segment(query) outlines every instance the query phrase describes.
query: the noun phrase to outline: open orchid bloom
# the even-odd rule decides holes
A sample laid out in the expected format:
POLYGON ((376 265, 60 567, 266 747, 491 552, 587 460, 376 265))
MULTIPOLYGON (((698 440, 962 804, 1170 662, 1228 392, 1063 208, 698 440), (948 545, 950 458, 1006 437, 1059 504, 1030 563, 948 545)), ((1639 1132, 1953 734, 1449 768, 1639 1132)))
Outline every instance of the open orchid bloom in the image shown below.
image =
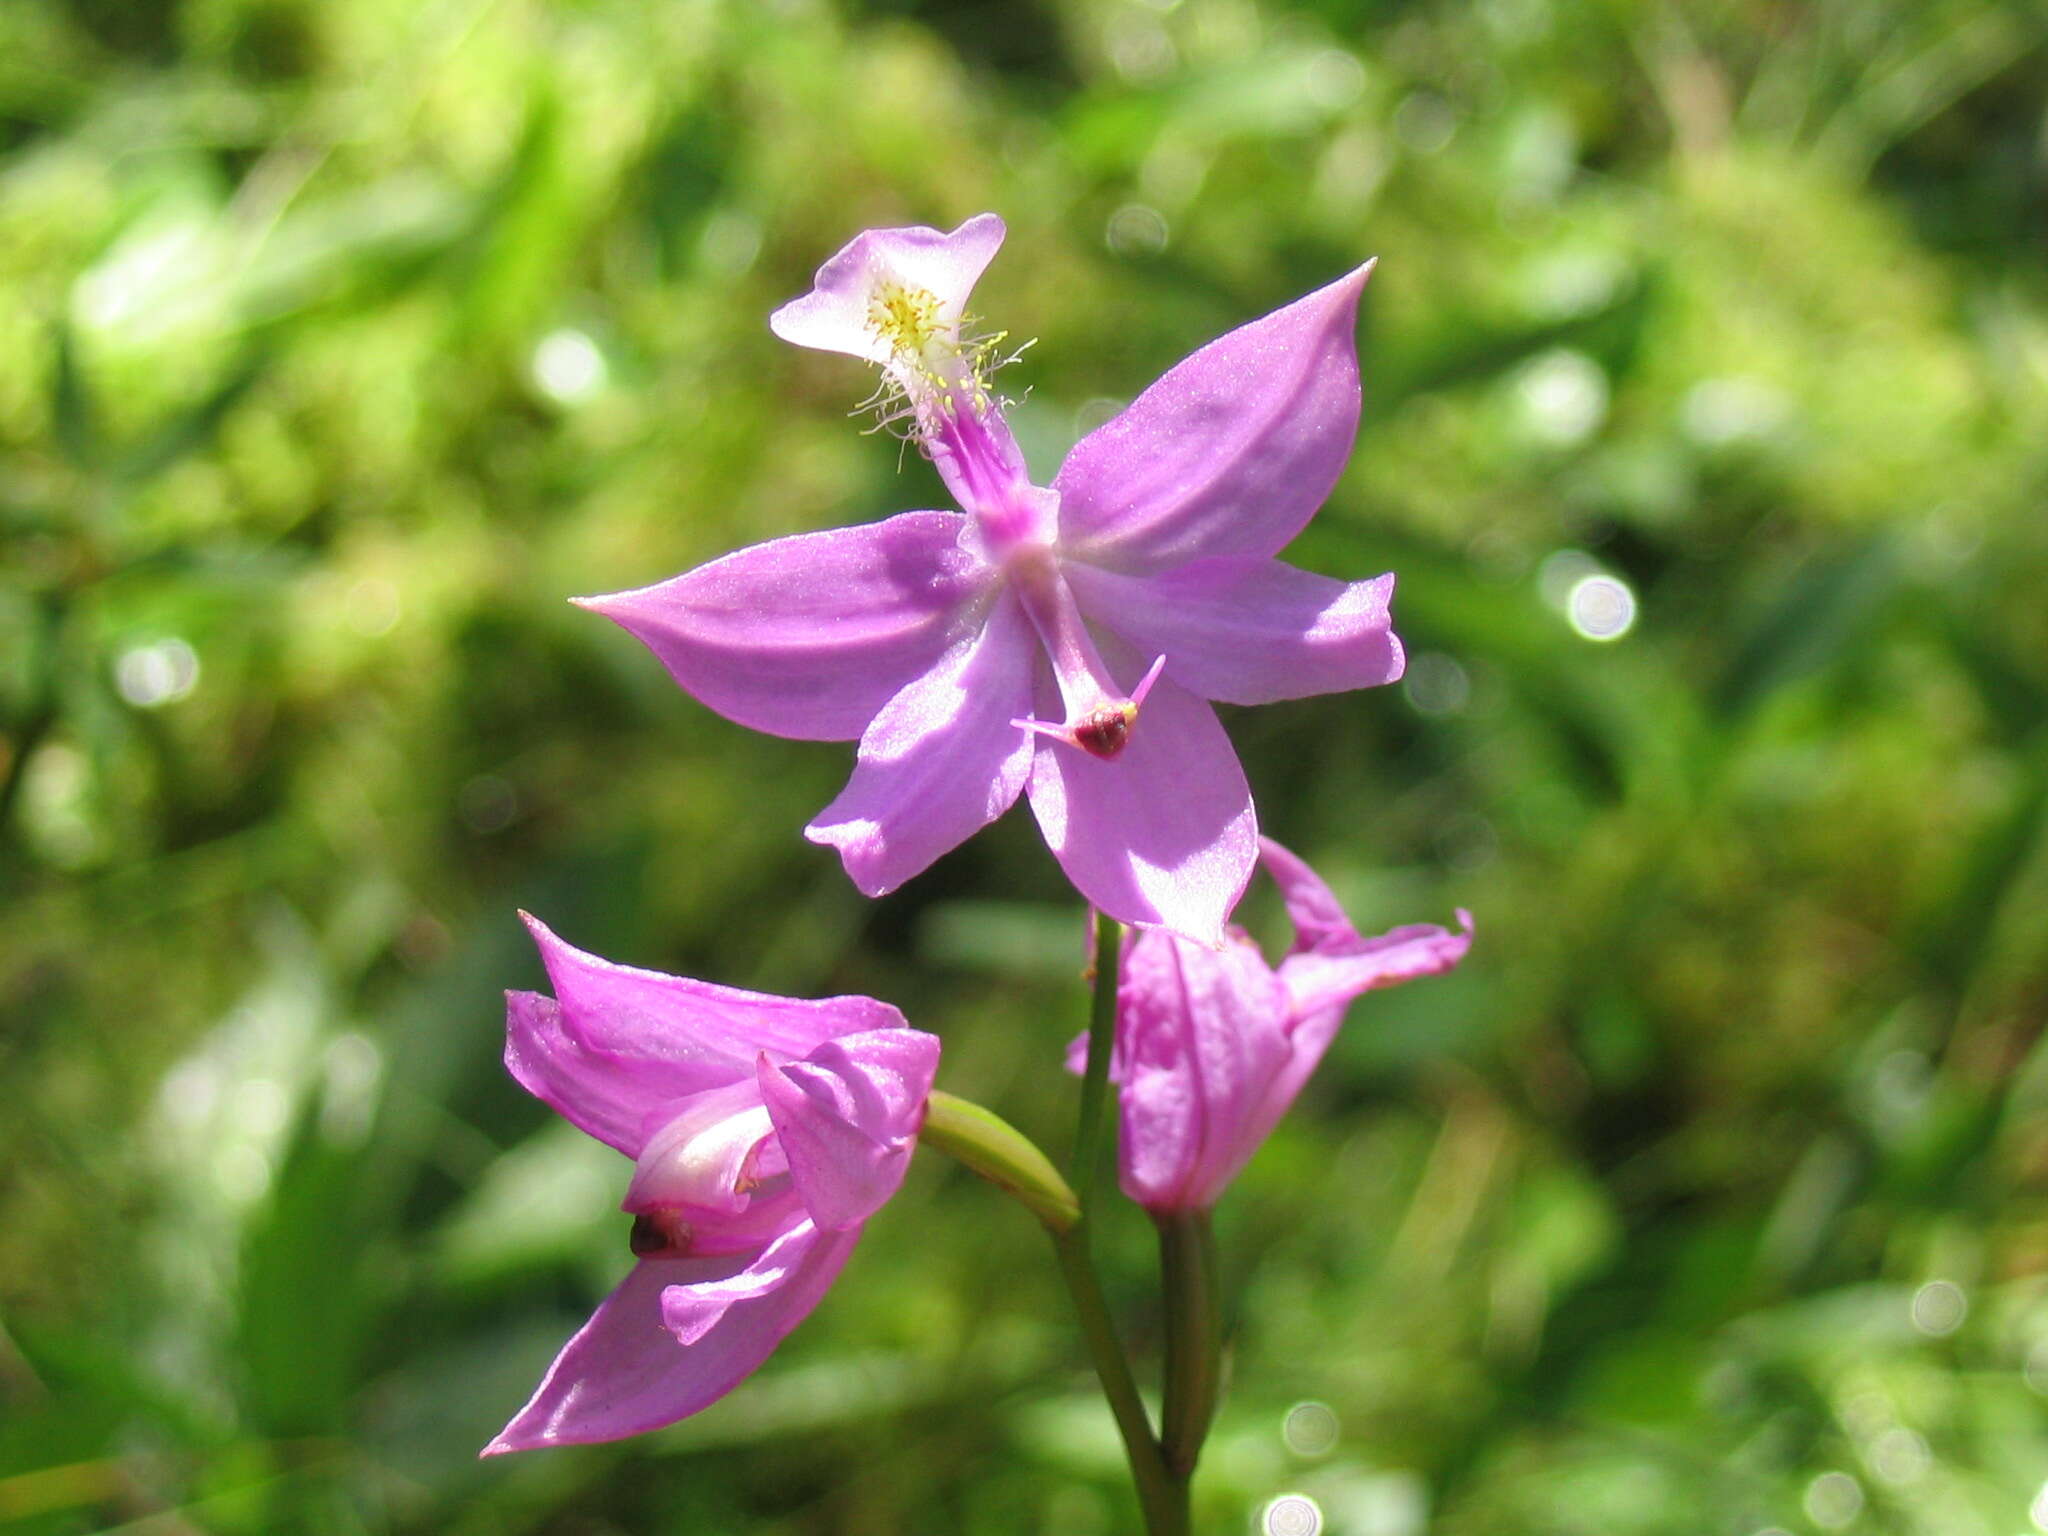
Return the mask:
POLYGON ((1387 613, 1393 577, 1345 584, 1275 560, 1327 497, 1350 453, 1360 408, 1355 313, 1369 265, 1196 351, 1071 451, 1049 489, 1033 486, 988 379, 998 341, 965 332, 968 295, 1005 235, 1000 219, 985 213, 948 234, 924 227, 865 231, 819 270, 813 291, 777 310, 770 326, 787 341, 865 358, 882 368, 881 412, 933 460, 963 512, 915 510, 866 526, 788 537, 742 550, 653 587, 586 601, 647 643, 688 693, 742 725, 800 739, 858 739, 857 767, 842 794, 805 830, 838 850, 854 883, 870 896, 889 892, 1027 795, 1049 845, 1080 893, 1114 918, 1214 940, 1250 875, 1258 838, 1248 784, 1208 701, 1254 704, 1393 681, 1404 665, 1387 613))
MULTIPOLYGON (((1322 1058, 1353 999, 1366 991, 1448 971, 1463 958, 1472 936, 1469 915, 1460 910, 1461 933, 1430 925, 1409 925, 1371 939, 1358 934, 1323 881, 1299 858, 1269 839, 1261 839, 1261 859, 1279 886, 1297 934, 1291 952, 1273 968, 1244 931, 1233 926, 1216 949, 1161 931, 1140 932, 1126 947, 1120 975, 1112 1075, 1121 1090, 1120 1183, 1127 1196, 1154 1211, 1208 1209, 1270 1133, 1322 1058)), ((1085 1064, 1086 1038, 1071 1047, 1067 1065, 1078 1073, 1085 1064)))
POLYGON ((939 1055, 936 1037, 906 1028, 897 1009, 865 997, 787 1000, 619 966, 576 950, 529 918, 556 996, 509 992, 506 1065, 521 1085, 583 1130, 635 1160, 626 1201, 636 1266, 558 1355, 532 1398, 483 1454, 619 1438, 670 1424, 716 1401, 751 1373, 816 1304, 849 1256, 865 1222, 899 1187, 923 1117, 939 1055))

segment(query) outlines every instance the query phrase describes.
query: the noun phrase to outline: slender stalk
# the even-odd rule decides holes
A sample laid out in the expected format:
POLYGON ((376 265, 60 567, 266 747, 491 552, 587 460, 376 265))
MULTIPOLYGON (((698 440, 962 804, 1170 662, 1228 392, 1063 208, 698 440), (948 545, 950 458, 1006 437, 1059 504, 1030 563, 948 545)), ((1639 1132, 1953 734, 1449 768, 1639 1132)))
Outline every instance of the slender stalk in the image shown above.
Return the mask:
POLYGON ((1169 1473, 1184 1485, 1192 1476, 1217 1405, 1220 1387, 1222 1330, 1220 1296, 1213 1232, 1207 1210, 1162 1211, 1155 1214, 1159 1237, 1166 1324, 1161 1449, 1169 1473))
POLYGON ((1187 1481, 1173 1477, 1163 1459, 1112 1320, 1090 1257, 1085 1220, 1064 1232, 1053 1232, 1054 1247, 1101 1385, 1121 1435, 1149 1536, 1188 1536, 1187 1481))
POLYGON ((1120 925, 1105 914, 1095 913, 1095 939, 1088 1046, 1076 1136, 1072 1151, 1069 1174, 1084 1220, 1092 1207, 1092 1198, 1106 1150, 1108 1077, 1114 1039, 1116 998, 1123 933, 1120 925))
POLYGON ((1087 1056, 1068 1177, 1079 1203, 1080 1219, 1069 1228, 1052 1234, 1057 1257, 1099 1380, 1121 1436, 1149 1536, 1188 1536, 1187 1486, 1169 1473, 1104 1298, 1091 1256, 1089 1216, 1109 1142, 1109 1068, 1112 1051, 1123 931, 1115 921, 1097 912, 1087 1056))

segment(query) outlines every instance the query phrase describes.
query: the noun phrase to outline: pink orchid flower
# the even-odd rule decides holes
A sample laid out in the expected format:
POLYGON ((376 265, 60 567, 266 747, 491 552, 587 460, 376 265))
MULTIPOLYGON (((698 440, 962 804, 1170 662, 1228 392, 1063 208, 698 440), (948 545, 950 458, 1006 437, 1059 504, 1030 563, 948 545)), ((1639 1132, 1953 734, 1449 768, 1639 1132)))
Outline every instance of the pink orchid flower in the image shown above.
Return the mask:
MULTIPOLYGON (((1370 939, 1358 934, 1325 884, 1302 860, 1270 839, 1261 839, 1261 859, 1279 886, 1297 934, 1292 949, 1275 969, 1248 936, 1233 925, 1220 947, 1207 947, 1163 931, 1141 932, 1126 946, 1119 983, 1113 1075, 1120 1088, 1120 1184, 1127 1196, 1154 1211, 1208 1210, 1277 1124, 1325 1053, 1353 999, 1367 991, 1445 972, 1460 962, 1470 945, 1471 918, 1460 909, 1461 933, 1430 925, 1409 925, 1370 939)), ((1067 1065, 1078 1073, 1085 1065, 1086 1037, 1071 1047, 1067 1065)))
POLYGON ((838 1275, 867 1220, 899 1187, 922 1120, 940 1052, 935 1036, 906 1028, 897 1009, 863 996, 793 1001, 620 966, 574 949, 528 918, 556 995, 508 992, 506 1065, 520 1084, 584 1131, 635 1160, 625 1202, 637 1265, 558 1354, 534 1395, 482 1454, 615 1439, 657 1428, 695 1413, 729 1392, 806 1316, 838 1275))
POLYGON ((1371 264, 1198 350, 1072 449, 1049 488, 1034 487, 988 380, 996 342, 964 333, 967 298, 1006 233, 987 213, 948 233, 921 227, 865 231, 818 270, 814 290, 777 310, 770 327, 794 344, 847 353, 881 366, 883 414, 930 456, 963 511, 911 511, 871 525, 789 537, 748 548, 651 587, 586 601, 646 642, 687 692, 739 724, 793 738, 859 740, 852 780, 805 834, 837 849, 854 883, 871 897, 890 891, 1027 795, 1049 846, 1080 893, 1116 919, 1216 939, 1256 857, 1257 822, 1242 769, 1208 701, 1252 704, 1385 683, 1401 676, 1404 654, 1389 625, 1392 576, 1345 584, 1275 560, 1323 502, 1350 454, 1360 409, 1355 308, 1371 264))

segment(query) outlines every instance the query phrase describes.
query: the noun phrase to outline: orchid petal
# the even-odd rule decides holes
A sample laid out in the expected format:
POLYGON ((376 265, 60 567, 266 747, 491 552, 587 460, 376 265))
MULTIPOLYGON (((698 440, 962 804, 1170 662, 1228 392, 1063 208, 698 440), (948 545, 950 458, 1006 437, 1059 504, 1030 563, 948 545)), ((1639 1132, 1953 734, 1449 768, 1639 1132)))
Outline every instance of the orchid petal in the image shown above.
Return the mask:
POLYGON ((1080 604, 1097 623, 1118 633, 1140 651, 1165 656, 1174 679, 1199 696, 1234 704, 1257 704, 1384 684, 1400 678, 1404 653, 1390 626, 1391 575, 1349 584, 1307 572, 1273 559, 1204 558, 1151 576, 1133 576, 1072 561, 1064 573, 1080 604))
POLYGON ((797 1193, 819 1228, 833 1231, 862 1222, 895 1193, 904 1176, 937 1066, 940 1044, 935 1036, 912 1030, 885 1030, 828 1042, 802 1061, 775 1067, 764 1058, 759 1067, 759 1092, 775 1125, 797 1193))
POLYGON ((1359 939, 1359 934, 1329 887, 1303 859, 1272 838, 1260 838, 1260 861, 1277 885, 1295 933, 1290 953, 1348 944, 1359 939))
POLYGON ((970 218, 950 233, 923 226, 868 230, 853 239, 817 270, 812 291, 780 307, 770 316, 769 327, 780 338, 795 345, 853 355, 877 364, 891 362, 895 349, 873 322, 870 306, 880 286, 887 284, 923 291, 936 300, 935 327, 954 336, 973 287, 1001 245, 1007 231, 1001 218, 991 212, 970 218))
POLYGON ((766 1297, 800 1273, 820 1234, 814 1224, 800 1220, 757 1249, 745 1268, 728 1275, 669 1286, 661 1295, 661 1319, 678 1344, 688 1347, 700 1343, 736 1304, 766 1297))
POLYGON ((763 1050, 785 1057, 802 1057, 831 1037, 903 1026, 902 1014, 889 1005, 862 996, 803 1000, 763 995, 614 964, 566 944, 535 919, 526 918, 550 977, 554 999, 523 992, 508 993, 506 1065, 520 1084, 591 1135, 636 1159, 645 1143, 648 1118, 673 1101, 752 1077, 754 1057, 763 1050))
POLYGON ((1214 949, 1157 931, 1141 934, 1126 951, 1118 1000, 1118 1034, 1126 1055, 1121 1097, 1120 1182, 1127 1196, 1151 1208, 1209 1207, 1259 1144, 1243 1132, 1288 1060, 1287 995, 1250 941, 1233 937, 1214 949))
POLYGON ((641 1124, 661 1096, 659 1087, 648 1084, 609 1055, 590 1052, 564 1029, 559 1006, 553 998, 535 992, 507 991, 507 1040, 503 1060, 509 1074, 526 1090, 589 1135, 634 1158, 642 1143, 641 1124))
POLYGON ((715 711, 751 729, 804 740, 856 739, 892 695, 932 665, 958 637, 961 611, 987 581, 987 567, 960 543, 968 521, 954 512, 922 511, 901 514, 878 523, 786 537, 737 551, 670 580, 632 591, 579 600, 580 605, 609 617, 650 647, 684 690, 715 711))
MULTIPOLYGON (((1029 785, 1030 802, 1049 846, 1074 886, 1097 908, 1122 921, 1170 928, 1203 942, 1214 942, 1249 878, 1256 850, 1256 819, 1247 783, 1234 751, 1210 707, 1174 683, 1170 660, 1120 753, 1106 760, 1065 745, 1045 741, 1037 748, 1029 785)), ((1058 719, 1058 694, 1049 679, 1042 682, 1041 716, 1058 719)))
POLYGON ((1408 925, 1379 936, 1295 953, 1283 960, 1278 973, 1292 996, 1295 1015, 1303 1021, 1297 1032, 1329 1013, 1341 1013, 1343 1006, 1364 992, 1442 973, 1458 965, 1470 947, 1472 931, 1469 915, 1460 909, 1461 933, 1431 924, 1408 925))
MULTIPOLYGON (((1280 1119, 1320 1062, 1342 1024, 1349 1003, 1364 992, 1446 972, 1458 964, 1470 946, 1470 915, 1459 909, 1463 933, 1454 934, 1436 925, 1408 925, 1371 939, 1362 938, 1353 931, 1349 939, 1329 941, 1316 948, 1294 952, 1282 961, 1277 973, 1291 998, 1291 1058, 1270 1087, 1268 1100, 1252 1123, 1261 1140, 1280 1119)), ((1290 911, 1296 911, 1297 894, 1308 895, 1299 888, 1289 894, 1290 911)))
POLYGON ((1158 571, 1204 556, 1273 556, 1299 532, 1334 487, 1356 435, 1360 396, 1355 337, 1358 296, 1370 271, 1370 263, 1343 278, 1213 342, 1174 366, 1124 411, 1074 446, 1053 483, 1061 496, 1062 543, 1074 556, 1132 572, 1158 571))
POLYGON ((755 1257, 641 1261, 560 1352, 530 1401, 482 1453, 487 1456, 540 1447, 610 1440, 659 1428, 695 1413, 724 1395, 757 1367, 814 1306, 838 1274, 858 1238, 858 1229, 822 1235, 806 1221, 755 1257), (676 1341, 682 1332, 694 1338, 687 1346, 676 1341))
POLYGON ((991 608, 983 631, 889 701, 862 737, 855 769, 842 793, 805 829, 806 838, 838 848, 849 877, 867 896, 885 895, 1008 809, 1024 786, 1032 758, 1031 738, 1009 723, 1029 710, 1037 644, 1016 599, 1006 591, 991 608))

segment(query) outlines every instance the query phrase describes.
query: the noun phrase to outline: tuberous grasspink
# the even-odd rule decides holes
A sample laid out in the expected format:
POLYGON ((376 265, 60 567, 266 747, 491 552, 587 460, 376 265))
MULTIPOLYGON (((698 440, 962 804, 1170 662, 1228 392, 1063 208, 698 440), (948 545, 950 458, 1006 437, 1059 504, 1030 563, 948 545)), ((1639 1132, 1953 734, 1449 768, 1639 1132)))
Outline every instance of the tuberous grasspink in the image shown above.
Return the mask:
POLYGON ((1377 686, 1401 677, 1405 654, 1390 622, 1391 574, 1346 582, 1277 559, 1322 504, 1348 459, 1361 407, 1354 324, 1371 263, 1197 349, 1071 449, 1048 485, 1033 483, 993 383, 1005 333, 978 333, 966 306, 1006 235, 989 213, 948 232, 922 226, 864 231, 818 269, 813 287, 769 317, 783 341, 856 357, 879 374, 864 410, 930 460, 955 505, 746 547, 654 585, 580 601, 640 638, 687 693, 734 722, 782 737, 857 742, 851 779, 805 830, 869 897, 890 892, 1025 797, 1059 866, 1098 915, 1090 1026, 1068 1059, 1084 1081, 1067 1174, 994 1112, 934 1088, 940 1041, 870 997, 790 1000, 617 965, 573 948, 530 919, 552 991, 508 993, 506 1065, 523 1087, 631 1161, 622 1203, 633 1268, 568 1343, 486 1454, 629 1436, 697 1413, 736 1387, 818 1303, 902 1181, 918 1137, 981 1175, 1044 1225, 1125 1451, 1149 1536, 1188 1536, 1190 1482, 1221 1393, 1222 1312, 1209 1212, 1294 1100, 1360 994, 1456 967, 1472 934, 1424 924, 1364 937, 1303 860, 1260 835, 1249 784, 1213 709, 1377 686), (1095 1275, 1089 1241, 1108 1137, 1118 1131, 1120 1188, 1159 1225, 1164 1384, 1155 1427, 1095 1275), (1296 933, 1288 954, 1270 963, 1230 915, 1261 861, 1279 887, 1296 933))

